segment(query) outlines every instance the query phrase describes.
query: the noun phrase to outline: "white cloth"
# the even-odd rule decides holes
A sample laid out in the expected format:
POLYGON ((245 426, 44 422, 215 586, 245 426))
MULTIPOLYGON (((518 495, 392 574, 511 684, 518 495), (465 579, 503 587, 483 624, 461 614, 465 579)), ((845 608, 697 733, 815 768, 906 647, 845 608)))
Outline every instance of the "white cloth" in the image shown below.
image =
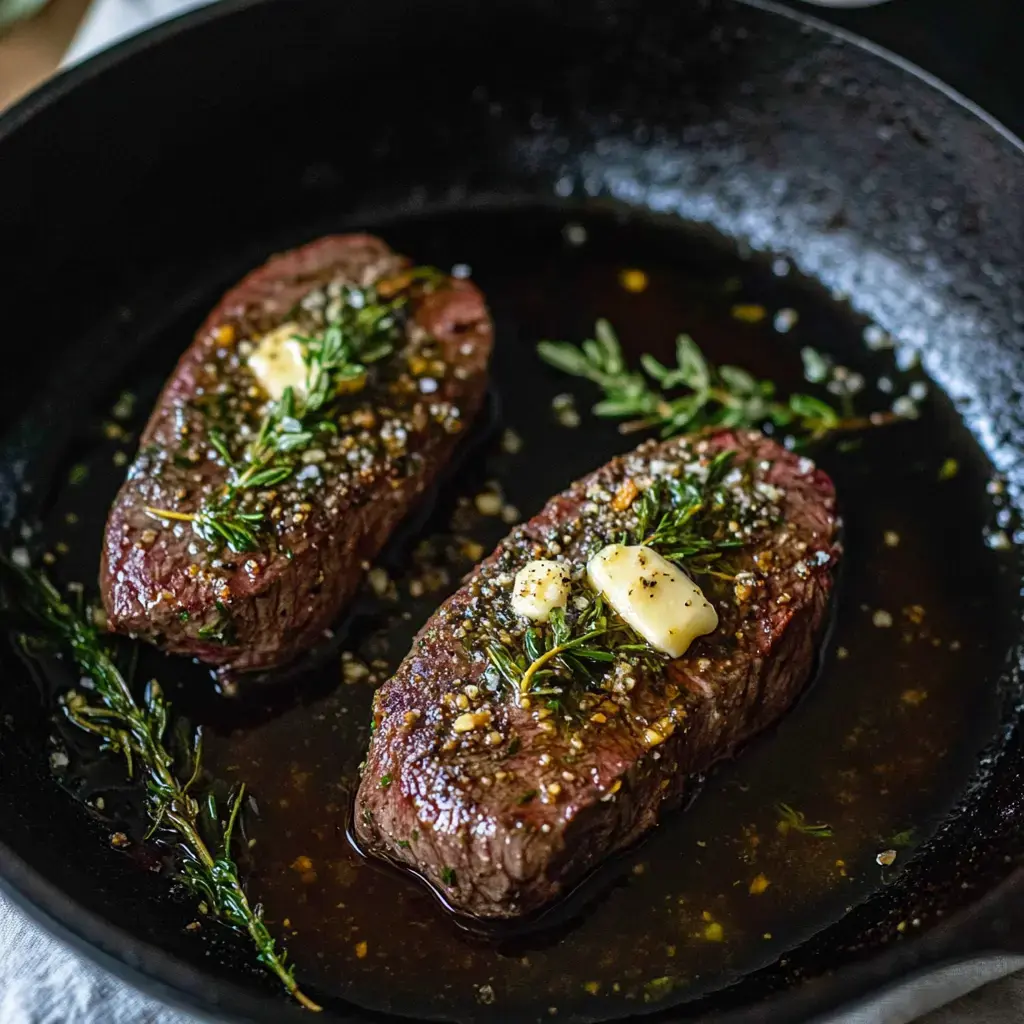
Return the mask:
POLYGON ((193 8, 209 3, 214 0, 94 0, 65 56, 64 65, 75 63, 104 48, 151 25, 193 8))
MULTIPOLYGON (((145 996, 85 960, 43 931, 0 896, 0 1023, 5 1024, 199 1024, 195 1017, 170 1009, 145 996)), ((838 1016, 832 1024, 904 1024, 928 1013, 919 1024, 1015 1024, 1024 1019, 1024 975, 1004 976, 1024 968, 1024 957, 987 959, 949 967, 914 986, 883 997, 865 1008, 838 1016), (971 991, 997 978, 1003 978, 979 991, 971 991)), ((150 24, 213 0, 96 0, 64 60, 71 64, 150 24)))
POLYGON ((201 1024, 195 1017, 167 1008, 124 984, 104 970, 82 958, 37 926, 0 895, 0 1021, 4 1024, 201 1024))

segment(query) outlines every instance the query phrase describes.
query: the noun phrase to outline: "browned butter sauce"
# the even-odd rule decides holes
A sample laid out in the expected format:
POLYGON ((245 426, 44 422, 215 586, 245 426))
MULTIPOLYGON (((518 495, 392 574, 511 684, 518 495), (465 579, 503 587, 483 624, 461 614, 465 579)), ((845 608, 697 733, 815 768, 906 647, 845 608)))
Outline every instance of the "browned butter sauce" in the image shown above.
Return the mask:
MULTIPOLYGON (((995 714, 994 682, 1003 648, 1004 553, 985 543, 997 515, 988 469, 942 395, 924 399, 919 420, 863 435, 851 451, 828 447, 816 455, 836 482, 845 524, 845 558, 818 680, 801 703, 772 731, 713 774, 689 810, 671 816, 635 850, 617 860, 568 904, 524 931, 477 934, 454 923, 422 883, 362 859, 346 838, 350 804, 367 738, 372 690, 404 654, 412 635, 480 554, 567 483, 637 442, 590 415, 597 389, 543 366, 533 353, 536 340, 585 338, 598 315, 612 320, 628 349, 670 359, 676 333, 689 332, 713 362, 733 362, 788 389, 804 389, 799 351, 809 344, 865 375, 857 410, 885 409, 921 375, 897 370, 893 351, 870 351, 863 339, 866 323, 780 261, 741 255, 709 238, 660 223, 520 211, 465 214, 370 227, 421 262, 468 264, 491 304, 498 329, 492 380, 497 399, 489 432, 441 490, 431 518, 394 547, 366 590, 344 632, 345 670, 335 655, 282 690, 260 686, 232 698, 214 696, 202 669, 146 651, 140 671, 160 677, 181 711, 209 724, 207 762, 215 775, 250 787, 251 890, 314 995, 343 997, 377 1009, 462 1020, 591 1019, 621 1016, 703 993, 773 961, 898 874, 970 775, 995 714), (827 836, 787 827, 779 803, 792 807, 827 836)), ((150 349, 122 384, 139 395, 135 413, 90 434, 96 442, 67 456, 71 482, 55 496, 44 533, 59 579, 93 581, 104 512, 117 487, 124 451, 187 337, 180 325, 164 339, 160 366, 150 349)), ((195 943, 218 926, 201 922, 195 943)))

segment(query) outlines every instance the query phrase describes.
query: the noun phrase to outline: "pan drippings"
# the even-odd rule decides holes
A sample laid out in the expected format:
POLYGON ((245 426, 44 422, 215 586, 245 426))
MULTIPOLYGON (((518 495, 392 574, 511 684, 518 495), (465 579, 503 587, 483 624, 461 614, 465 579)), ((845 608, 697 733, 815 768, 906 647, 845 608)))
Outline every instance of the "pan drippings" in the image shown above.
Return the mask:
MULTIPOLYGON (((391 245, 439 266, 467 263, 492 306, 498 332, 493 374, 499 422, 438 496, 430 519, 392 548, 373 572, 320 668, 282 687, 263 686, 220 697, 203 669, 143 649, 139 677, 158 676, 180 711, 209 726, 207 753, 212 772, 228 781, 245 781, 255 799, 245 827, 251 846, 250 887, 314 995, 342 997, 376 1009, 477 1021, 610 1018, 688 1000, 774 961, 897 877, 967 783, 998 715, 995 687, 1012 622, 1008 565, 1012 526, 996 510, 999 484, 948 404, 881 332, 777 260, 744 257, 707 236, 662 223, 556 210, 443 214, 381 229, 391 245), (515 932, 465 930, 417 883, 360 857, 347 840, 349 808, 368 738, 372 694, 406 652, 413 633, 514 522, 534 514, 554 492, 638 441, 591 414, 596 389, 540 363, 533 350, 537 340, 586 338, 598 316, 609 318, 634 357, 645 351, 668 363, 676 334, 688 332, 714 362, 736 364, 777 383, 780 393, 809 388, 800 349, 809 347, 858 374, 857 411, 890 410, 896 395, 910 396, 919 418, 847 437, 814 453, 838 487, 846 555, 816 684, 779 726, 709 778, 689 809, 669 817, 646 841, 602 870, 563 905, 515 932)), ((41 533, 51 573, 63 581, 94 581, 104 516, 133 450, 133 434, 195 323, 172 325, 113 394, 96 395, 96 419, 79 426, 92 442, 69 451, 41 533), (135 397, 114 416, 110 411, 122 389, 135 397)), ((74 751, 65 785, 112 786, 110 766, 101 771, 74 751)), ((923 925, 910 919, 893 923, 893 940, 923 925)))

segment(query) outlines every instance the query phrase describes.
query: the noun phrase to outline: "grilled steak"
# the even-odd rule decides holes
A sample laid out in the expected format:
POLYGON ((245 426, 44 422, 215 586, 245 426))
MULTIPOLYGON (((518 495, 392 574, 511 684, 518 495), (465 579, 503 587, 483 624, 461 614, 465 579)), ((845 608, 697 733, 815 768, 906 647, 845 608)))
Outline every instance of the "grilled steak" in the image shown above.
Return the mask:
POLYGON ((482 297, 471 283, 417 267, 369 235, 330 236, 270 260, 227 294, 206 320, 170 378, 141 437, 140 449, 108 517, 100 584, 110 626, 220 667, 231 674, 282 665, 314 642, 352 595, 366 566, 444 464, 483 399, 493 329, 482 297), (292 386, 287 391, 265 374, 291 358, 292 386))
POLYGON ((631 843, 655 824, 663 807, 678 804, 698 776, 781 716, 808 680, 838 555, 833 485, 822 471, 758 433, 721 432, 707 437, 647 443, 571 486, 502 542, 422 629, 399 671, 376 695, 372 741, 356 803, 355 832, 363 848, 431 879, 458 911, 482 917, 507 918, 527 914, 557 897, 610 853, 631 843), (523 635, 528 623, 510 610, 514 575, 528 562, 539 558, 561 560, 574 580, 564 622, 569 631, 587 626, 589 591, 584 568, 589 557, 609 542, 654 532, 650 507, 663 516, 677 500, 700 504, 685 528, 701 537, 687 566, 718 613, 719 625, 674 661, 638 644, 598 637, 588 643, 614 653, 614 661, 577 662, 548 674, 534 675, 523 697, 523 668, 534 663, 552 624, 523 635), (668 503, 644 507, 649 487, 668 503))

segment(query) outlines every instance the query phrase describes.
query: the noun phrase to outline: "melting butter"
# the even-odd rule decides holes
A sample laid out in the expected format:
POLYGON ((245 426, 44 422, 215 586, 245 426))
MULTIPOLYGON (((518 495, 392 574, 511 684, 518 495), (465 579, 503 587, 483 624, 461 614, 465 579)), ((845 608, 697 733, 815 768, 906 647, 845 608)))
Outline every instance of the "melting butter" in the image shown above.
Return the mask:
POLYGON ((607 546, 591 558, 587 567, 590 582, 605 598, 614 611, 654 647, 674 658, 681 656, 695 639, 714 631, 718 625, 718 614, 699 587, 682 570, 649 547, 614 544, 607 546))
POLYGON ((289 322, 271 331, 261 339, 248 359, 248 365, 260 385, 273 401, 280 401, 287 387, 291 387, 297 396, 305 394, 307 371, 303 347, 297 337, 301 332, 297 324, 289 322))
POLYGON ((566 608, 569 592, 569 573, 566 566, 554 560, 539 559, 529 562, 517 573, 514 581, 511 603, 512 609, 516 614, 538 622, 546 622, 554 608, 566 608))

